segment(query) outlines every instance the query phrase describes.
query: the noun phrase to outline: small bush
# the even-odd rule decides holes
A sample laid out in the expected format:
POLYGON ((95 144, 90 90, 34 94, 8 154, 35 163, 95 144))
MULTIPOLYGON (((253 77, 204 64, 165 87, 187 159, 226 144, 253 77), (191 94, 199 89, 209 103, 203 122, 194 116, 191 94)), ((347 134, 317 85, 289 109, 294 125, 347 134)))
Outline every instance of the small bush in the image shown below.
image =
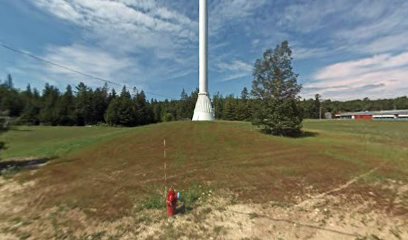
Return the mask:
POLYGON ((174 121, 174 116, 170 113, 165 113, 162 120, 164 121, 162 122, 169 122, 174 121))

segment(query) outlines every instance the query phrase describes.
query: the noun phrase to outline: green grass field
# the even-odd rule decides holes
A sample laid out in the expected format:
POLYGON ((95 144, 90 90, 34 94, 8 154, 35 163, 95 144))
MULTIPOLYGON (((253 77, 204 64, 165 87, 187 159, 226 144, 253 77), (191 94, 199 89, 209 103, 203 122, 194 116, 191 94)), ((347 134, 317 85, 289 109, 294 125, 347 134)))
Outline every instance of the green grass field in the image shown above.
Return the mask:
POLYGON ((86 147, 108 140, 126 133, 128 129, 101 127, 43 127, 16 127, 4 134, 0 134, 0 141, 6 142, 7 150, 0 155, 0 158, 4 160, 9 159, 40 158, 57 157, 61 157, 86 147))
MULTIPOLYGON (((134 128, 84 127, 18 127, 0 135, 0 141, 5 141, 8 147, 1 155, 2 161, 46 158, 55 157, 38 170, 22 170, 6 174, 6 180, 0 179, 0 217, 9 225, 0 229, 24 239, 29 238, 79 239, 100 239, 105 234, 112 236, 125 236, 129 232, 143 233, 144 227, 162 222, 165 229, 157 233, 163 240, 169 232, 174 238, 184 235, 166 223, 163 190, 171 184, 183 194, 188 211, 184 218, 195 220, 196 228, 205 218, 201 217, 200 207, 206 206, 205 197, 211 192, 215 196, 248 206, 254 202, 267 207, 269 203, 286 208, 288 212, 298 211, 295 205, 314 196, 329 192, 331 197, 344 198, 343 206, 357 206, 367 203, 370 210, 379 210, 395 216, 408 216, 408 193, 394 188, 389 182, 405 186, 408 182, 408 122, 308 121, 304 121, 305 136, 300 138, 287 138, 264 135, 250 124, 241 122, 173 122, 134 128), (114 222, 123 223, 128 216, 131 220, 126 227, 114 222), (164 159, 163 139, 166 139, 166 159, 164 159), (116 232, 107 233, 106 226, 111 226, 116 232), (12 185, 16 181, 23 185, 12 185), (354 179, 353 184, 345 184, 354 179), (167 181, 163 180, 166 173, 167 181)), ((205 215, 213 210, 225 217, 224 206, 203 209, 205 215)), ((332 202, 330 211, 336 211, 338 202, 332 202)), ((299 215, 313 216, 313 209, 299 215)), ((251 218, 262 213, 257 211, 251 218)), ((344 214, 339 210, 335 214, 344 214)), ((199 235, 190 235, 195 239, 199 235)))
MULTIPOLYGON (((113 217, 125 214, 131 209, 134 203, 158 194, 164 185, 163 138, 167 143, 167 185, 173 185, 180 189, 188 189, 192 186, 203 185, 214 190, 227 189, 236 193, 240 199, 259 202, 272 200, 283 202, 291 202, 293 197, 303 192, 306 187, 312 186, 319 192, 327 191, 379 166, 379 169, 353 186, 355 191, 375 191, 372 184, 388 178, 407 181, 408 171, 408 122, 307 121, 304 128, 310 136, 296 139, 268 136, 260 133, 248 123, 234 122, 195 123, 191 122, 175 122, 128 129, 99 127, 81 128, 47 127, 20 127, 1 135, 0 140, 6 142, 9 147, 2 154, 2 159, 46 157, 55 156, 59 157, 35 173, 26 172, 18 177, 22 180, 35 180, 39 183, 32 192, 38 193, 41 200, 36 201, 36 196, 30 196, 39 207, 66 204, 84 209, 97 208, 101 217, 113 217)), ((378 189, 379 200, 386 197, 386 192, 382 192, 378 189)))

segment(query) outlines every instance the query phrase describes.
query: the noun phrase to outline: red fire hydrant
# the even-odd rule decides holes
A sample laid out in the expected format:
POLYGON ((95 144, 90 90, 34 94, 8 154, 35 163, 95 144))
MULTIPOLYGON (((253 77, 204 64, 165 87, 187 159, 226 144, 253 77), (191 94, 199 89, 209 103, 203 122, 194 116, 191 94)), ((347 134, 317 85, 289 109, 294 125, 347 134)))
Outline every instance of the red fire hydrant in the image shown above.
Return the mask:
POLYGON ((172 186, 169 190, 167 197, 167 202, 166 200, 167 205, 167 209, 168 217, 171 217, 175 215, 176 214, 177 202, 178 199, 177 198, 176 192, 174 190, 172 186))

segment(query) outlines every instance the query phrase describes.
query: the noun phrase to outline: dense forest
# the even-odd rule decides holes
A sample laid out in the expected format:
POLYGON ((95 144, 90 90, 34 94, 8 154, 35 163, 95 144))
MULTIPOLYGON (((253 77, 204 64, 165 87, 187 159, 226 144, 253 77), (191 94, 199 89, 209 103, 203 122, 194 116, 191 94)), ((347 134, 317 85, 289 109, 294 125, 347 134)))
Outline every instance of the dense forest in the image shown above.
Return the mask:
MULTIPOLYGON (((99 88, 93 89, 81 83, 73 87, 68 85, 63 91, 47 83, 41 91, 28 85, 25 90, 16 89, 13 85, 12 75, 8 75, 6 79, 0 85, 0 118, 11 118, 14 124, 35 125, 47 125, 78 126, 104 124, 115 126, 136 126, 165 121, 184 120, 191 119, 197 97, 198 89, 188 94, 183 90, 178 100, 165 100, 147 99, 143 90, 123 88, 119 93, 105 85, 99 88)), ((349 111, 364 111, 377 110, 408 109, 408 97, 389 99, 371 100, 367 98, 360 100, 342 101, 321 100, 319 94, 313 99, 305 99, 298 102, 305 118, 324 118, 328 112, 333 113, 349 111)), ((254 113, 254 101, 248 89, 244 88, 240 96, 223 96, 218 93, 213 96, 213 105, 215 109, 216 119, 225 120, 250 121, 254 113)))

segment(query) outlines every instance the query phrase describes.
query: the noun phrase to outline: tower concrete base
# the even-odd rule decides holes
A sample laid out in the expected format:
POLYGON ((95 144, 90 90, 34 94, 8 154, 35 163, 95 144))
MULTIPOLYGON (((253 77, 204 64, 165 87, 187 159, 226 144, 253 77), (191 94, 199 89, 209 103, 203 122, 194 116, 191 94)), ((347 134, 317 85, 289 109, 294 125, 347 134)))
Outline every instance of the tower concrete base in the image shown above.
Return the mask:
POLYGON ((213 121, 215 120, 214 111, 212 107, 211 102, 207 93, 200 93, 199 92, 197 101, 194 112, 193 121, 213 121))

